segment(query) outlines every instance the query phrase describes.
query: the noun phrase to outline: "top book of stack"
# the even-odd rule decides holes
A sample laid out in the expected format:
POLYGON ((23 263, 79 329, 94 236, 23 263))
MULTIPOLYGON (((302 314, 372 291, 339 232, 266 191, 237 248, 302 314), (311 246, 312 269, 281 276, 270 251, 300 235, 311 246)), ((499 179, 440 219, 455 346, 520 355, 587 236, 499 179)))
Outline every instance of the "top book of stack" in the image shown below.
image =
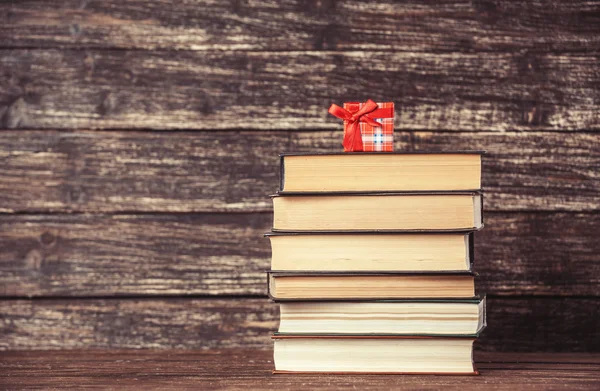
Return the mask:
POLYGON ((330 193, 335 192, 346 193, 385 192, 451 191, 477 191, 481 189, 481 158, 485 151, 456 151, 450 152, 358 153, 333 153, 317 154, 287 153, 281 154, 281 172, 280 193, 330 193))

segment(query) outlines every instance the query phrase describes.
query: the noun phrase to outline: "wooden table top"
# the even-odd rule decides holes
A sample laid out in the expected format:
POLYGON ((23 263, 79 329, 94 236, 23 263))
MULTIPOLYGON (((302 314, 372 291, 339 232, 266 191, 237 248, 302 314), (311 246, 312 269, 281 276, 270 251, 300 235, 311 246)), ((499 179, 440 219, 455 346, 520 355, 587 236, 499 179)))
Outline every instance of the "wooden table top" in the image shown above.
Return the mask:
POLYGON ((40 388, 53 389, 113 388, 144 389, 258 390, 263 389, 292 390, 321 390, 354 389, 365 390, 388 389, 400 386, 404 389, 428 389, 461 390, 480 389, 513 391, 526 388, 532 390, 598 389, 600 382, 600 354, 508 353, 489 353, 477 352, 475 356, 481 376, 448 376, 353 375, 349 376, 316 375, 272 375, 272 351, 260 350, 161 350, 79 350, 75 351, 14 351, 0 352, 0 389, 40 388))

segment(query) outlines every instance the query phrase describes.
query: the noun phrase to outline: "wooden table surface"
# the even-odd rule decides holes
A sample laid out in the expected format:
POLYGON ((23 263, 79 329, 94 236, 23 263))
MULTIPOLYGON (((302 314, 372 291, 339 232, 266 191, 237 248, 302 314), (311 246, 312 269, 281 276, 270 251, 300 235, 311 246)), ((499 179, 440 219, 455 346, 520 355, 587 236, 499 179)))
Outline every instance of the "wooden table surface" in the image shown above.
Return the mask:
POLYGON ((9 351, 0 353, 0 389, 25 389, 29 388, 64 389, 100 388, 105 389, 189 389, 214 390, 219 389, 242 390, 266 389, 289 390, 320 390, 347 389, 370 390, 400 387, 404 389, 456 389, 517 390, 521 389, 536 390, 598 389, 600 382, 600 354, 530 353, 476 353, 475 357, 481 372, 481 376, 413 376, 379 375, 334 376, 330 375, 272 375, 272 351, 252 350, 69 350, 65 351, 9 351))

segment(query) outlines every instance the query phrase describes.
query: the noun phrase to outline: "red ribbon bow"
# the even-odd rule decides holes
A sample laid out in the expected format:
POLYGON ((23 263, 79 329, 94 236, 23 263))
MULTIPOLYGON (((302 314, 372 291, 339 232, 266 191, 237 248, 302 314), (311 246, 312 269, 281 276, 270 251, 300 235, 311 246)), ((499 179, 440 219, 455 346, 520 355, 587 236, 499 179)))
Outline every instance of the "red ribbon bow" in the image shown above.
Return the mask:
POLYGON ((360 122, 364 122, 373 126, 381 126, 381 124, 368 115, 377 109, 378 105, 370 99, 363 104, 361 108, 354 112, 351 112, 344 108, 334 104, 332 104, 328 111, 331 114, 347 122, 347 125, 344 130, 344 138, 342 143, 345 152, 363 151, 363 147, 362 136, 360 130, 360 122))

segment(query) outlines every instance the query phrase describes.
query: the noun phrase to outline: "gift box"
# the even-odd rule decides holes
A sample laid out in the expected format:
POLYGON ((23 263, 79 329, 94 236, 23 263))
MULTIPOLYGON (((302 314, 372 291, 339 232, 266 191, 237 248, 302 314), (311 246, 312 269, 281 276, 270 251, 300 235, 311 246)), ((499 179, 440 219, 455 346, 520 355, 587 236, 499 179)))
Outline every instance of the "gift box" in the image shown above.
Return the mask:
POLYGON ((394 102, 375 103, 371 99, 364 103, 356 102, 345 102, 342 108, 336 105, 332 105, 329 110, 331 114, 344 120, 344 138, 343 143, 345 152, 393 152, 394 112, 394 102))
MULTIPOLYGON (((393 152, 394 112, 394 102, 385 102, 381 103, 376 103, 378 108, 367 115, 382 125, 374 126, 365 122, 359 122, 360 130, 363 146, 363 151, 368 152, 376 151, 379 152, 393 152)), ((354 102, 345 102, 344 108, 352 113, 358 111, 363 107, 364 103, 354 102)), ((345 129, 348 121, 344 121, 345 129)))

